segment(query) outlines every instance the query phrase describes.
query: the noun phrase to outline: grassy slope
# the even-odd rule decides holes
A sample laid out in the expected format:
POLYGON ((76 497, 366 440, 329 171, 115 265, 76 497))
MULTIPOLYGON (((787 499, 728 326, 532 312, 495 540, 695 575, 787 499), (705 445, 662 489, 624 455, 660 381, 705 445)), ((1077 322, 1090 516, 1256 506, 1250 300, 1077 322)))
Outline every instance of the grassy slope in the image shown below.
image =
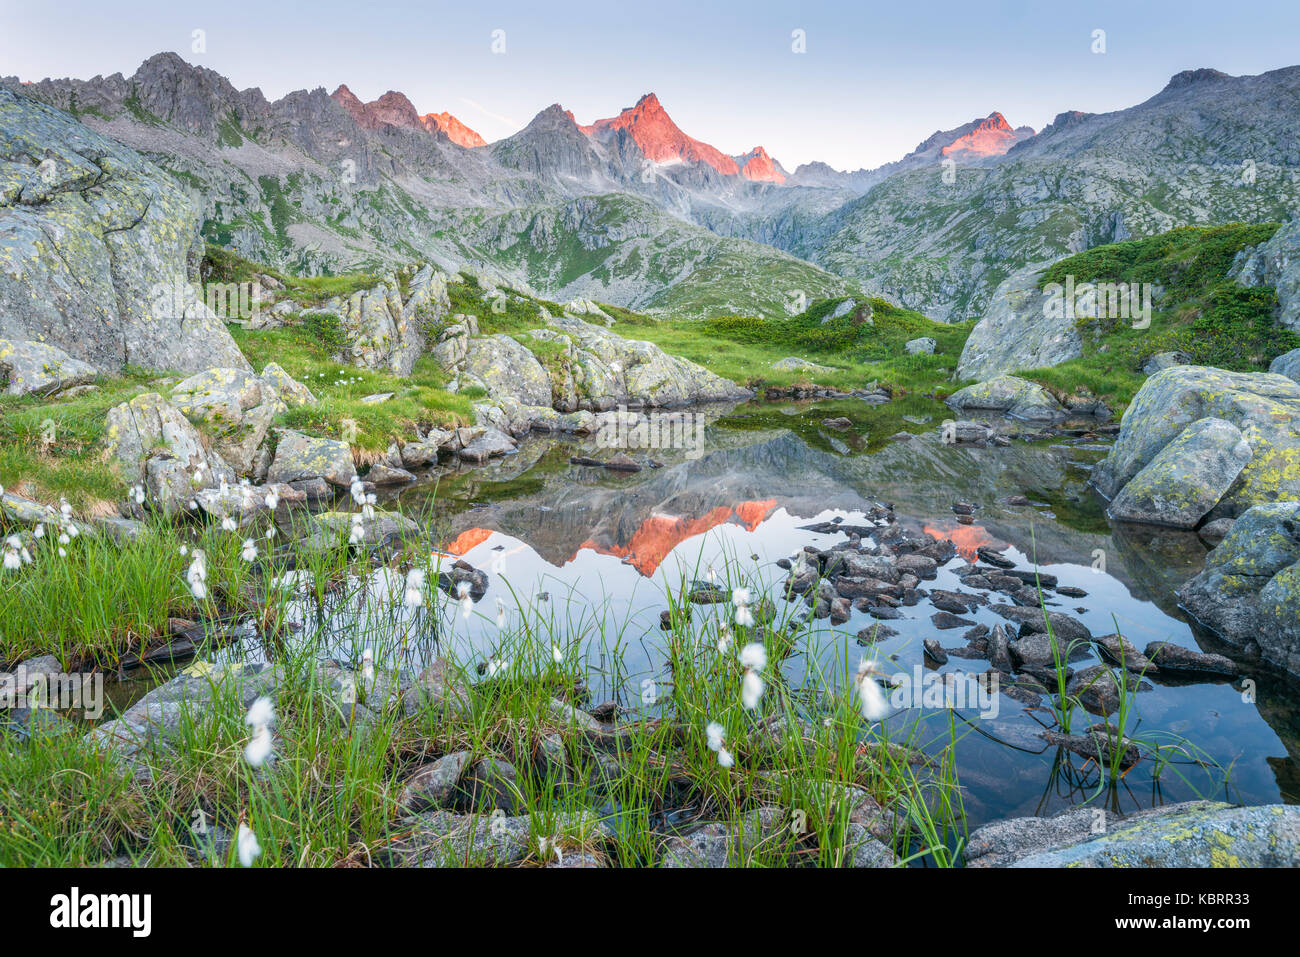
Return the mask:
POLYGON ((815 300, 804 313, 790 319, 769 319, 745 316, 726 316, 704 321, 652 319, 612 307, 606 309, 619 320, 615 329, 625 335, 653 341, 667 351, 695 361, 721 375, 750 386, 815 384, 848 389, 864 387, 874 380, 892 388, 912 391, 928 389, 944 381, 954 368, 972 324, 940 324, 912 311, 899 308, 879 299, 871 299, 870 321, 861 306, 838 319, 827 319, 846 298, 815 300), (778 371, 771 364, 791 355, 837 370, 833 372, 778 371), (933 337, 937 343, 934 355, 907 355, 903 343, 922 336, 933 337))
POLYGON ((1236 224, 1210 228, 1184 227, 1146 239, 1100 246, 1057 262, 1045 272, 1041 283, 1064 283, 1066 275, 1073 275, 1076 282, 1151 282, 1165 289, 1154 305, 1149 329, 1134 329, 1124 320, 1079 320, 1084 356, 1052 368, 1028 370, 1025 375, 1061 391, 1072 392, 1081 386, 1125 406, 1145 381, 1141 366, 1155 353, 1184 351, 1194 363, 1241 371, 1265 371, 1274 357, 1300 346, 1300 336, 1277 326, 1272 317, 1278 301, 1272 289, 1243 287, 1226 277, 1235 256, 1242 248, 1268 241, 1278 224, 1236 224))

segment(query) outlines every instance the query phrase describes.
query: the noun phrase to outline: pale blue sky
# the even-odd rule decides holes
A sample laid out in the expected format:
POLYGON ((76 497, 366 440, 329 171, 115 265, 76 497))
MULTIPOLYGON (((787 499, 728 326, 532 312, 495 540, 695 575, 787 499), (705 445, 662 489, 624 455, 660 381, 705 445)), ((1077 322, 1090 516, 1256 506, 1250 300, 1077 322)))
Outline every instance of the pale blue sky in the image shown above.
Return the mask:
POLYGON ((685 132, 734 154, 761 144, 788 167, 819 158, 839 168, 873 167, 903 155, 929 134, 999 109, 1013 125, 1041 127, 1062 110, 1109 111, 1143 101, 1179 70, 1210 66, 1233 74, 1258 73, 1300 62, 1300 3, 1203 0, 1072 3, 990 2, 790 3, 771 0, 608 2, 315 2, 280 6, 269 2, 144 0, 0 1, 0 72, 28 79, 132 72, 145 57, 165 49, 227 75, 237 87, 258 86, 271 99, 295 89, 348 85, 365 100, 394 88, 407 94, 421 112, 449 110, 490 140, 511 134, 551 102, 560 102, 584 122, 612 114, 652 90, 685 132), (1093 30, 1106 30, 1106 54, 1091 53, 1093 30), (191 51, 191 31, 206 30, 206 53, 191 51), (506 54, 491 53, 491 33, 505 30, 506 54), (793 54, 791 33, 805 30, 807 53, 793 54))

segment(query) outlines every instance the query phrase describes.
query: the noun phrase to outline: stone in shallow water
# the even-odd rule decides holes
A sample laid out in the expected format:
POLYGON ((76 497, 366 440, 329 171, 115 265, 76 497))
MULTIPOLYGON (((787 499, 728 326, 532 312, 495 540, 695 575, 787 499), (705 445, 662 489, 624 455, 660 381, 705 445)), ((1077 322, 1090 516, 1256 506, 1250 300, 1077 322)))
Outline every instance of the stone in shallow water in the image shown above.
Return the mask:
POLYGON ((473 463, 483 463, 494 457, 502 456, 516 451, 516 443, 511 437, 495 429, 485 429, 482 434, 474 438, 462 447, 457 453, 462 460, 473 463))
POLYGON ((1037 421, 1049 421, 1065 417, 1066 411, 1042 386, 1016 376, 1005 375, 961 389, 946 400, 948 406, 958 412, 987 411, 999 412, 1014 418, 1037 421))
POLYGON ((1238 668, 1232 660, 1222 655, 1201 652, 1168 642, 1152 642, 1146 648, 1145 655, 1157 665, 1161 673, 1168 676, 1213 676, 1229 678, 1237 674, 1238 668))

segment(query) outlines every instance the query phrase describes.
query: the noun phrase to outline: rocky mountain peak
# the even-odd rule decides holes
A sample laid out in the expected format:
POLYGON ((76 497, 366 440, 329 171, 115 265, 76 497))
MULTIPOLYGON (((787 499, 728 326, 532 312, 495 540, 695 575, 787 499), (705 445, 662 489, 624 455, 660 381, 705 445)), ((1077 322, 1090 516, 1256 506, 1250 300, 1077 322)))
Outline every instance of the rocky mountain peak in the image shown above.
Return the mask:
POLYGON ((467 126, 451 113, 445 111, 441 113, 429 113, 420 117, 421 122, 429 132, 439 132, 445 135, 454 143, 463 147, 470 148, 485 146, 486 142, 481 135, 467 126))
POLYGON ((787 178, 779 163, 772 158, 761 145, 756 147, 748 153, 736 158, 742 174, 746 178, 753 181, 768 182, 783 184, 787 178))
POLYGON ((642 96, 635 105, 624 109, 615 117, 597 120, 589 126, 579 127, 583 132, 598 140, 626 130, 646 158, 658 163, 681 162, 704 163, 723 175, 736 175, 741 171, 736 161, 715 148, 686 135, 672 120, 653 92, 642 96))
POLYGON ((1174 75, 1166 86, 1164 91, 1176 90, 1197 84, 1222 80, 1233 79, 1230 75, 1211 68, 1201 68, 1182 71, 1174 75))
POLYGON ((995 111, 984 119, 973 121, 948 143, 940 148, 940 155, 945 157, 956 156, 986 157, 1003 155, 1018 141, 1034 134, 1033 128, 1023 127, 1014 130, 1001 113, 995 111))

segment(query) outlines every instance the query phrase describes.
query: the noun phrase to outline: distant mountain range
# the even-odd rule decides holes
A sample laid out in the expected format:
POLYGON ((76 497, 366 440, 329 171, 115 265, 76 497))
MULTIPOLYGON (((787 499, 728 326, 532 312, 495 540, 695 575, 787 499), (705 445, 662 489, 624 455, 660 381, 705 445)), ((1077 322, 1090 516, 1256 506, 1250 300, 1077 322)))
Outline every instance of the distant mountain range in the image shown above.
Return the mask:
POLYGON ((761 146, 734 157, 680 130, 653 92, 615 115, 583 126, 559 104, 544 109, 520 132, 491 144, 449 112, 421 114, 406 96, 393 90, 365 104, 348 89, 298 91, 272 102, 256 89, 237 91, 223 76, 169 53, 152 56, 130 77, 0 82, 60 109, 142 153, 188 188, 202 208, 207 238, 267 264, 306 272, 373 268, 424 258, 451 270, 464 266, 556 299, 583 298, 686 315, 791 311, 801 300, 860 291, 884 296, 944 320, 978 317, 998 284, 1016 271, 1104 242, 1190 224, 1287 218, 1300 204, 1300 67, 1240 78, 1202 69, 1177 75, 1163 91, 1140 105, 1110 114, 1061 113, 1043 132, 1012 126, 998 112, 926 138, 908 155, 876 169, 843 172, 815 162, 789 172, 761 146))

